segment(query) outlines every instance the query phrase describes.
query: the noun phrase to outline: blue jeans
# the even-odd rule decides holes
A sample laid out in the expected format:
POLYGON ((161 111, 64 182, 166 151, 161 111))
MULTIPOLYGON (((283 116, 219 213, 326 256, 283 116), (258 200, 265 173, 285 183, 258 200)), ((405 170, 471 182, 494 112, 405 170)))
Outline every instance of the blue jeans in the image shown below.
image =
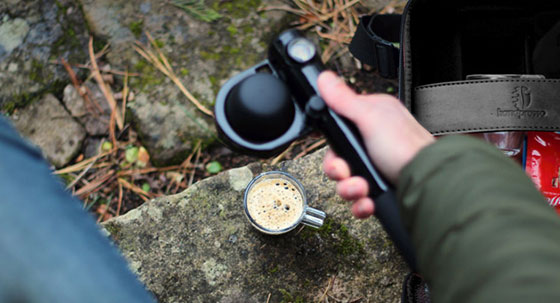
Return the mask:
POLYGON ((0 116, 0 302, 155 302, 152 297, 129 269, 124 259, 106 237, 101 234, 93 218, 83 210, 80 202, 65 191, 62 185, 51 173, 40 152, 21 138, 5 119, 0 116))

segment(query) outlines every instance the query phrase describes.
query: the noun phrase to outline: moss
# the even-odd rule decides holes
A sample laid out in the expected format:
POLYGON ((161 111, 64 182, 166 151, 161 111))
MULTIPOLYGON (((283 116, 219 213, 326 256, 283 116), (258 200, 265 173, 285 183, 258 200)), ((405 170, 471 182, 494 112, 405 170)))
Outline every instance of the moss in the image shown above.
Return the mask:
POLYGON ((162 40, 156 39, 154 41, 155 45, 159 48, 163 48, 165 45, 165 44, 162 40))
POLYGON ((200 51, 200 56, 205 60, 216 60, 214 61, 220 60, 221 57, 219 53, 216 52, 200 51))
POLYGON ((120 231, 121 229, 118 225, 114 224, 108 224, 103 227, 113 236, 117 235, 120 231))
POLYGON ((248 24, 243 26, 242 27, 241 29, 244 34, 250 34, 254 32, 254 27, 251 25, 248 24))
MULTIPOLYGON (((16 109, 25 107, 33 103, 38 100, 44 95, 48 93, 52 93, 54 95, 61 95, 64 88, 68 82, 60 80, 56 80, 51 82, 45 82, 45 88, 36 92, 32 93, 26 92, 21 93, 12 95, 7 102, 0 104, 0 112, 5 113, 3 114, 11 115, 16 109)), ((50 75, 40 75, 47 80, 44 81, 47 81, 53 77, 50 75)))
POLYGON ((239 18, 246 17, 248 13, 253 12, 257 12, 258 7, 261 5, 262 1, 260 0, 238 0, 234 1, 216 1, 213 5, 213 9, 220 11, 223 15, 227 16, 231 16, 234 18, 239 18))
POLYGON ((285 289, 279 289, 279 291, 282 295, 283 297, 281 302, 284 303, 303 303, 305 302, 302 296, 298 295, 294 298, 294 296, 289 292, 285 289))
POLYGON ((154 67, 149 63, 143 60, 139 60, 133 67, 133 72, 139 73, 141 75, 138 77, 133 77, 130 81, 131 87, 142 89, 148 87, 155 86, 161 84, 164 80, 164 76, 154 67))
POLYGON ((230 24, 226 29, 230 34, 233 38, 234 37, 237 35, 238 31, 237 27, 236 27, 232 24, 230 24))
POLYGON ((336 253, 343 256, 348 256, 356 254, 361 254, 364 252, 363 243, 359 240, 351 236, 346 226, 342 224, 337 223, 333 220, 327 218, 321 228, 317 230, 307 229, 303 230, 299 236, 306 240, 316 233, 333 248, 336 253))
POLYGON ((186 68, 181 68, 180 71, 180 75, 185 76, 189 74, 189 70, 186 68))
POLYGON ((142 33, 143 27, 143 20, 137 20, 139 21, 134 21, 129 24, 128 27, 130 31, 134 34, 136 38, 139 38, 142 33))
POLYGON ((55 5, 57 6, 58 10, 57 14, 58 16, 62 15, 66 15, 67 11, 68 8, 63 5, 60 1, 56 0, 55 1, 55 5))
POLYGON ((358 240, 354 238, 350 235, 346 226, 341 225, 337 231, 338 235, 339 241, 335 246, 338 253, 344 256, 352 255, 363 252, 363 244, 358 240))
POLYGON ((42 76, 42 72, 44 67, 38 60, 33 59, 31 63, 31 68, 29 76, 30 80, 34 81, 35 82, 41 82, 44 80, 42 76))
POLYGON ((271 274, 275 274, 274 273, 278 272, 279 268, 279 266, 277 265, 272 268, 267 271, 271 274))

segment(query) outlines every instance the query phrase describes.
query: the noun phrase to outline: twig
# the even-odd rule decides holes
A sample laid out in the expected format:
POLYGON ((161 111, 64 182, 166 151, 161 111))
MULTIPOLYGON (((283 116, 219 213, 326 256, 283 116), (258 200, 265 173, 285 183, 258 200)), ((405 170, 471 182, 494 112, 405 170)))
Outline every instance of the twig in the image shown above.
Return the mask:
MULTIPOLYGON (((125 76, 126 72, 110 69, 104 69, 103 72, 117 75, 121 76, 125 76)), ((92 68, 90 65, 80 64, 73 64, 69 63, 68 62, 69 66, 78 68, 92 70, 92 68)), ((134 77, 141 76, 139 75, 141 74, 128 72, 128 76, 130 77, 134 77)), ((54 64, 63 64, 57 60, 52 60, 48 62, 54 64)), ((99 57, 99 53, 95 55, 97 56, 95 57, 99 57)))
POLYGON ((100 223, 101 221, 105 216, 108 210, 109 210, 110 204, 112 201, 112 199, 108 199, 110 200, 106 203, 108 204, 104 204, 105 206, 99 216, 98 215, 97 223, 100 223))
POLYGON ((70 184, 65 188, 68 189, 69 189, 73 187, 89 170, 95 164, 95 160, 98 160, 96 159, 90 163, 70 184))
POLYGON ((121 178, 118 178, 118 182, 124 187, 134 192, 135 193, 146 202, 150 200, 147 198, 154 198, 155 196, 143 190, 137 186, 133 184, 132 184, 125 180, 121 178))
POLYGON ((296 233, 295 235, 297 235, 303 231, 305 227, 305 225, 302 225, 296 233))
POLYGON ((100 106, 95 100, 91 100, 88 95, 87 92, 83 93, 81 89, 81 84, 78 80, 76 75, 69 64, 65 59, 61 57, 60 62, 63 66, 67 72, 71 80, 73 86, 78 93, 82 98, 86 104, 91 106, 92 104, 101 112, 103 111, 100 106))
POLYGON ((318 148, 326 143, 326 139, 322 139, 320 140, 308 147, 303 151, 298 154, 293 160, 298 159, 304 156, 315 149, 318 148))
POLYGON ((119 216, 120 214, 121 207, 123 198, 123 187, 121 183, 118 183, 118 187, 119 191, 118 201, 116 213, 116 216, 119 216))
MULTIPOLYGON (((180 171, 182 175, 186 175, 186 171, 189 166, 193 166, 191 161, 195 154, 198 149, 200 149, 201 145, 201 141, 198 141, 197 144, 189 156, 185 159, 180 166, 181 166, 181 171, 180 171)), ((177 193, 180 187, 180 186, 185 183, 183 181, 179 182, 176 182, 176 185, 174 191, 173 189, 173 193, 177 193)))
POLYGON ((92 193, 94 191, 100 186, 107 181, 112 178, 115 172, 114 170, 110 170, 109 172, 102 176, 96 179, 85 186, 76 191, 75 195, 77 196, 81 196, 87 193, 88 194, 92 193))
POLYGON ((115 133, 115 123, 117 115, 117 110, 113 110, 111 113, 109 125, 109 136, 112 143, 113 147, 117 147, 117 141, 115 133))
POLYGON ((85 166, 86 168, 88 164, 106 156, 116 151, 116 149, 113 149, 113 150, 99 154, 99 155, 89 158, 71 166, 56 171, 53 173, 57 175, 64 174, 65 174, 79 171, 83 169, 85 166))
POLYGON ((128 85, 128 79, 129 75, 128 70, 127 68, 125 72, 124 84, 122 94, 123 94, 122 107, 122 120, 125 121, 127 120, 125 118, 126 114, 126 105, 128 97, 129 92, 128 85))
POLYGON ((195 162, 193 166, 193 169, 190 176, 189 181, 187 186, 190 187, 193 183, 194 177, 196 170, 197 165, 200 157, 201 149, 201 145, 198 145, 198 148, 195 159, 195 162))
POLYGON ((275 165, 285 158, 285 157, 296 145, 300 143, 299 141, 294 141, 288 148, 279 155, 272 160, 270 164, 273 165, 275 165))
POLYGON ((327 294, 331 287, 331 284, 334 284, 334 280, 336 276, 333 276, 329 281, 327 287, 324 292, 320 299, 319 298, 319 302, 323 301, 327 295, 327 294))
POLYGON ((269 293, 267 299, 266 303, 269 303, 271 297, 271 293, 269 293))
POLYGON ((95 54, 93 48, 93 37, 90 37, 89 42, 89 53, 92 66, 92 73, 97 82, 100 89, 103 93, 112 111, 116 111, 115 116, 116 114, 116 123, 120 131, 122 129, 124 124, 116 102, 113 96, 111 89, 105 83, 101 75, 95 58, 95 54))
POLYGON ((118 172, 117 176, 120 177, 134 175, 138 175, 150 173, 155 172, 163 172, 167 171, 180 169, 182 167, 179 165, 174 165, 176 166, 171 166, 160 168, 154 168, 156 167, 141 169, 135 169, 123 171, 118 172))

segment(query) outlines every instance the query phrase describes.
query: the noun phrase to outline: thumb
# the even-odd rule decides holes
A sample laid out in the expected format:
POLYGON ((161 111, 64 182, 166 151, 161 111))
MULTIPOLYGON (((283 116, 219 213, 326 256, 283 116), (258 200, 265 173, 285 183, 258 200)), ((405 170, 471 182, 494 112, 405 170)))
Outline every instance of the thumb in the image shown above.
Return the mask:
POLYGON ((350 119, 355 119, 360 112, 358 98, 359 95, 354 92, 345 82, 332 71, 325 71, 319 75, 318 82, 318 88, 321 96, 328 106, 336 112, 350 119))

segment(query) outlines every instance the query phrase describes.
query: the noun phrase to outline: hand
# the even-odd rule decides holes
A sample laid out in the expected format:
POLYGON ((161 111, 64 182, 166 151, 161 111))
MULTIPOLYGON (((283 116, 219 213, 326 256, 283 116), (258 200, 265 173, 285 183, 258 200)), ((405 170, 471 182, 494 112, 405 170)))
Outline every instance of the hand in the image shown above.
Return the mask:
MULTIPOLYGON (((332 110, 355 123, 364 140, 368 154, 377 168, 391 183, 395 184, 404 166, 409 163, 420 150, 435 141, 434 137, 416 121, 400 101, 392 96, 383 94, 363 95, 357 94, 332 72, 323 72, 318 78, 318 86, 321 96, 332 110)), ((374 203, 368 196, 368 183, 361 177, 352 177, 348 164, 342 159, 336 156, 332 151, 328 151, 324 160, 324 170, 328 177, 337 181, 337 193, 345 200, 353 201, 352 212, 356 218, 366 218, 374 214, 374 203)))

